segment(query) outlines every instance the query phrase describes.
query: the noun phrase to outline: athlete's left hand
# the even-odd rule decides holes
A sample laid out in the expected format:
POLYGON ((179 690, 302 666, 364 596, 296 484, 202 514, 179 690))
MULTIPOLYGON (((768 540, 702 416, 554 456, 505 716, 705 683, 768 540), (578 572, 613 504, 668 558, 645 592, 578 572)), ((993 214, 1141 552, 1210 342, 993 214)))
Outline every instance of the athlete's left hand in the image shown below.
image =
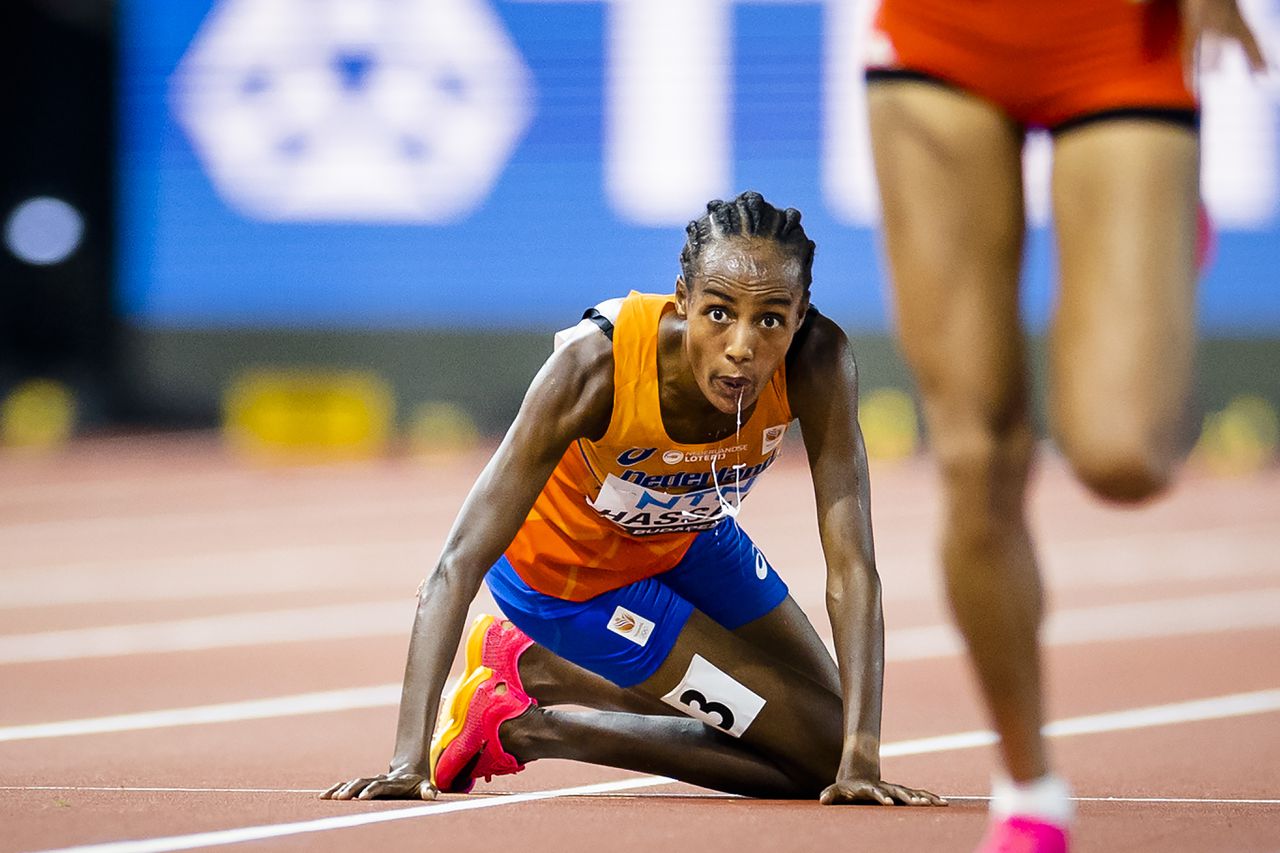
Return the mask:
POLYGON ((364 777, 337 783, 319 795, 321 799, 347 800, 354 799, 364 800, 375 799, 413 799, 434 800, 438 793, 425 776, 407 771, 393 771, 373 777, 364 777))
POLYGON ((1267 71, 1267 62, 1255 36, 1239 9, 1237 0, 1180 0, 1182 35, 1182 57, 1184 72, 1189 88, 1194 88, 1198 59, 1201 68, 1216 68, 1222 42, 1234 42, 1240 45, 1253 72, 1261 74, 1267 71))
POLYGON ((936 806, 944 806, 948 804, 946 800, 930 792, 920 789, 914 789, 880 780, 852 778, 842 778, 829 786, 820 794, 820 802, 824 805, 870 803, 877 803, 883 805, 936 806))

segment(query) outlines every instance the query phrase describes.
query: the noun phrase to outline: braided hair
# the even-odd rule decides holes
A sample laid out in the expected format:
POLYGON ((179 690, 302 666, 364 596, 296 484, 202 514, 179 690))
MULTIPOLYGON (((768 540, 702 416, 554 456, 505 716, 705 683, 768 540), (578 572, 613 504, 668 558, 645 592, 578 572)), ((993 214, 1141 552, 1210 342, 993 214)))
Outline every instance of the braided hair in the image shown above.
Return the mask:
POLYGON ((708 202, 706 214, 686 225, 686 242, 680 254, 680 262, 684 280, 689 283, 700 267, 700 258, 707 245, 714 241, 736 238, 760 238, 772 240, 793 254, 801 263, 804 292, 807 297, 812 278, 812 265, 816 244, 807 237, 801 224, 801 212, 793 208, 779 210, 764 199, 758 192, 747 191, 728 202, 718 199, 708 202))

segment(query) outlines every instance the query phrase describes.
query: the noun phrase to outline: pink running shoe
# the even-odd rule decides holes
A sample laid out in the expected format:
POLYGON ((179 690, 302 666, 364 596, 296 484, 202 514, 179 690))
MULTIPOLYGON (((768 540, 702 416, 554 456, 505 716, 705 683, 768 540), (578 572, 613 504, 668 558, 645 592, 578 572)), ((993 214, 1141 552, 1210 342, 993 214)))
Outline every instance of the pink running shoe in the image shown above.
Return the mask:
POLYGON ((518 669, 518 658, 535 642, 509 621, 483 613, 474 622, 465 642, 466 654, 466 671, 469 673, 482 666, 490 668, 498 678, 503 679, 520 691, 525 693, 518 669))
POLYGON ((499 727, 537 704, 524 692, 495 675, 491 669, 481 666, 471 671, 442 702, 442 711, 430 752, 431 779, 434 787, 441 792, 468 793, 481 775, 489 782, 496 775, 508 775, 520 772, 526 768, 502 748, 498 737, 499 727))
POLYGON ((977 848, 976 853, 1068 853, 1068 840, 1066 831, 1060 827, 1030 818, 1015 816, 992 821, 986 835, 977 848))

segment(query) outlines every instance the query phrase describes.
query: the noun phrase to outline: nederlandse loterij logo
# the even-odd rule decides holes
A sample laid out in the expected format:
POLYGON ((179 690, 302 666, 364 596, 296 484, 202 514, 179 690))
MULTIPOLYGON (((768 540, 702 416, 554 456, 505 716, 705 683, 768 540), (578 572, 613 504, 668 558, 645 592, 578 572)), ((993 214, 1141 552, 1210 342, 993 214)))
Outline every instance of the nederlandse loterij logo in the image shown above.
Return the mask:
POLYGON ((227 203, 250 217, 281 221, 327 221, 446 222, 466 216, 483 203, 532 117, 532 78, 488 0, 220 0, 207 17, 172 79, 171 105, 217 190, 227 203))

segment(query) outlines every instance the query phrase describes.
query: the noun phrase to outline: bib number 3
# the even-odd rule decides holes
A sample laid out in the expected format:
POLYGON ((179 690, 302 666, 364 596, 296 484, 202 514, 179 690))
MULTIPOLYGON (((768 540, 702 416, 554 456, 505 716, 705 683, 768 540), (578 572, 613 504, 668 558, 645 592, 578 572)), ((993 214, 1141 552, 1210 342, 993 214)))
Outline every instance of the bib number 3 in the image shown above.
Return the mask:
POLYGON ((687 715, 734 737, 739 737, 749 728, 765 705, 766 700, 696 653, 678 686, 661 698, 664 702, 687 715))
POLYGON ((693 689, 685 690, 680 696, 678 701, 692 711, 700 711, 708 716, 714 714, 719 716, 719 721, 710 724, 724 731, 730 731, 734 726, 735 718, 731 709, 723 703, 708 700, 701 692, 693 689))

